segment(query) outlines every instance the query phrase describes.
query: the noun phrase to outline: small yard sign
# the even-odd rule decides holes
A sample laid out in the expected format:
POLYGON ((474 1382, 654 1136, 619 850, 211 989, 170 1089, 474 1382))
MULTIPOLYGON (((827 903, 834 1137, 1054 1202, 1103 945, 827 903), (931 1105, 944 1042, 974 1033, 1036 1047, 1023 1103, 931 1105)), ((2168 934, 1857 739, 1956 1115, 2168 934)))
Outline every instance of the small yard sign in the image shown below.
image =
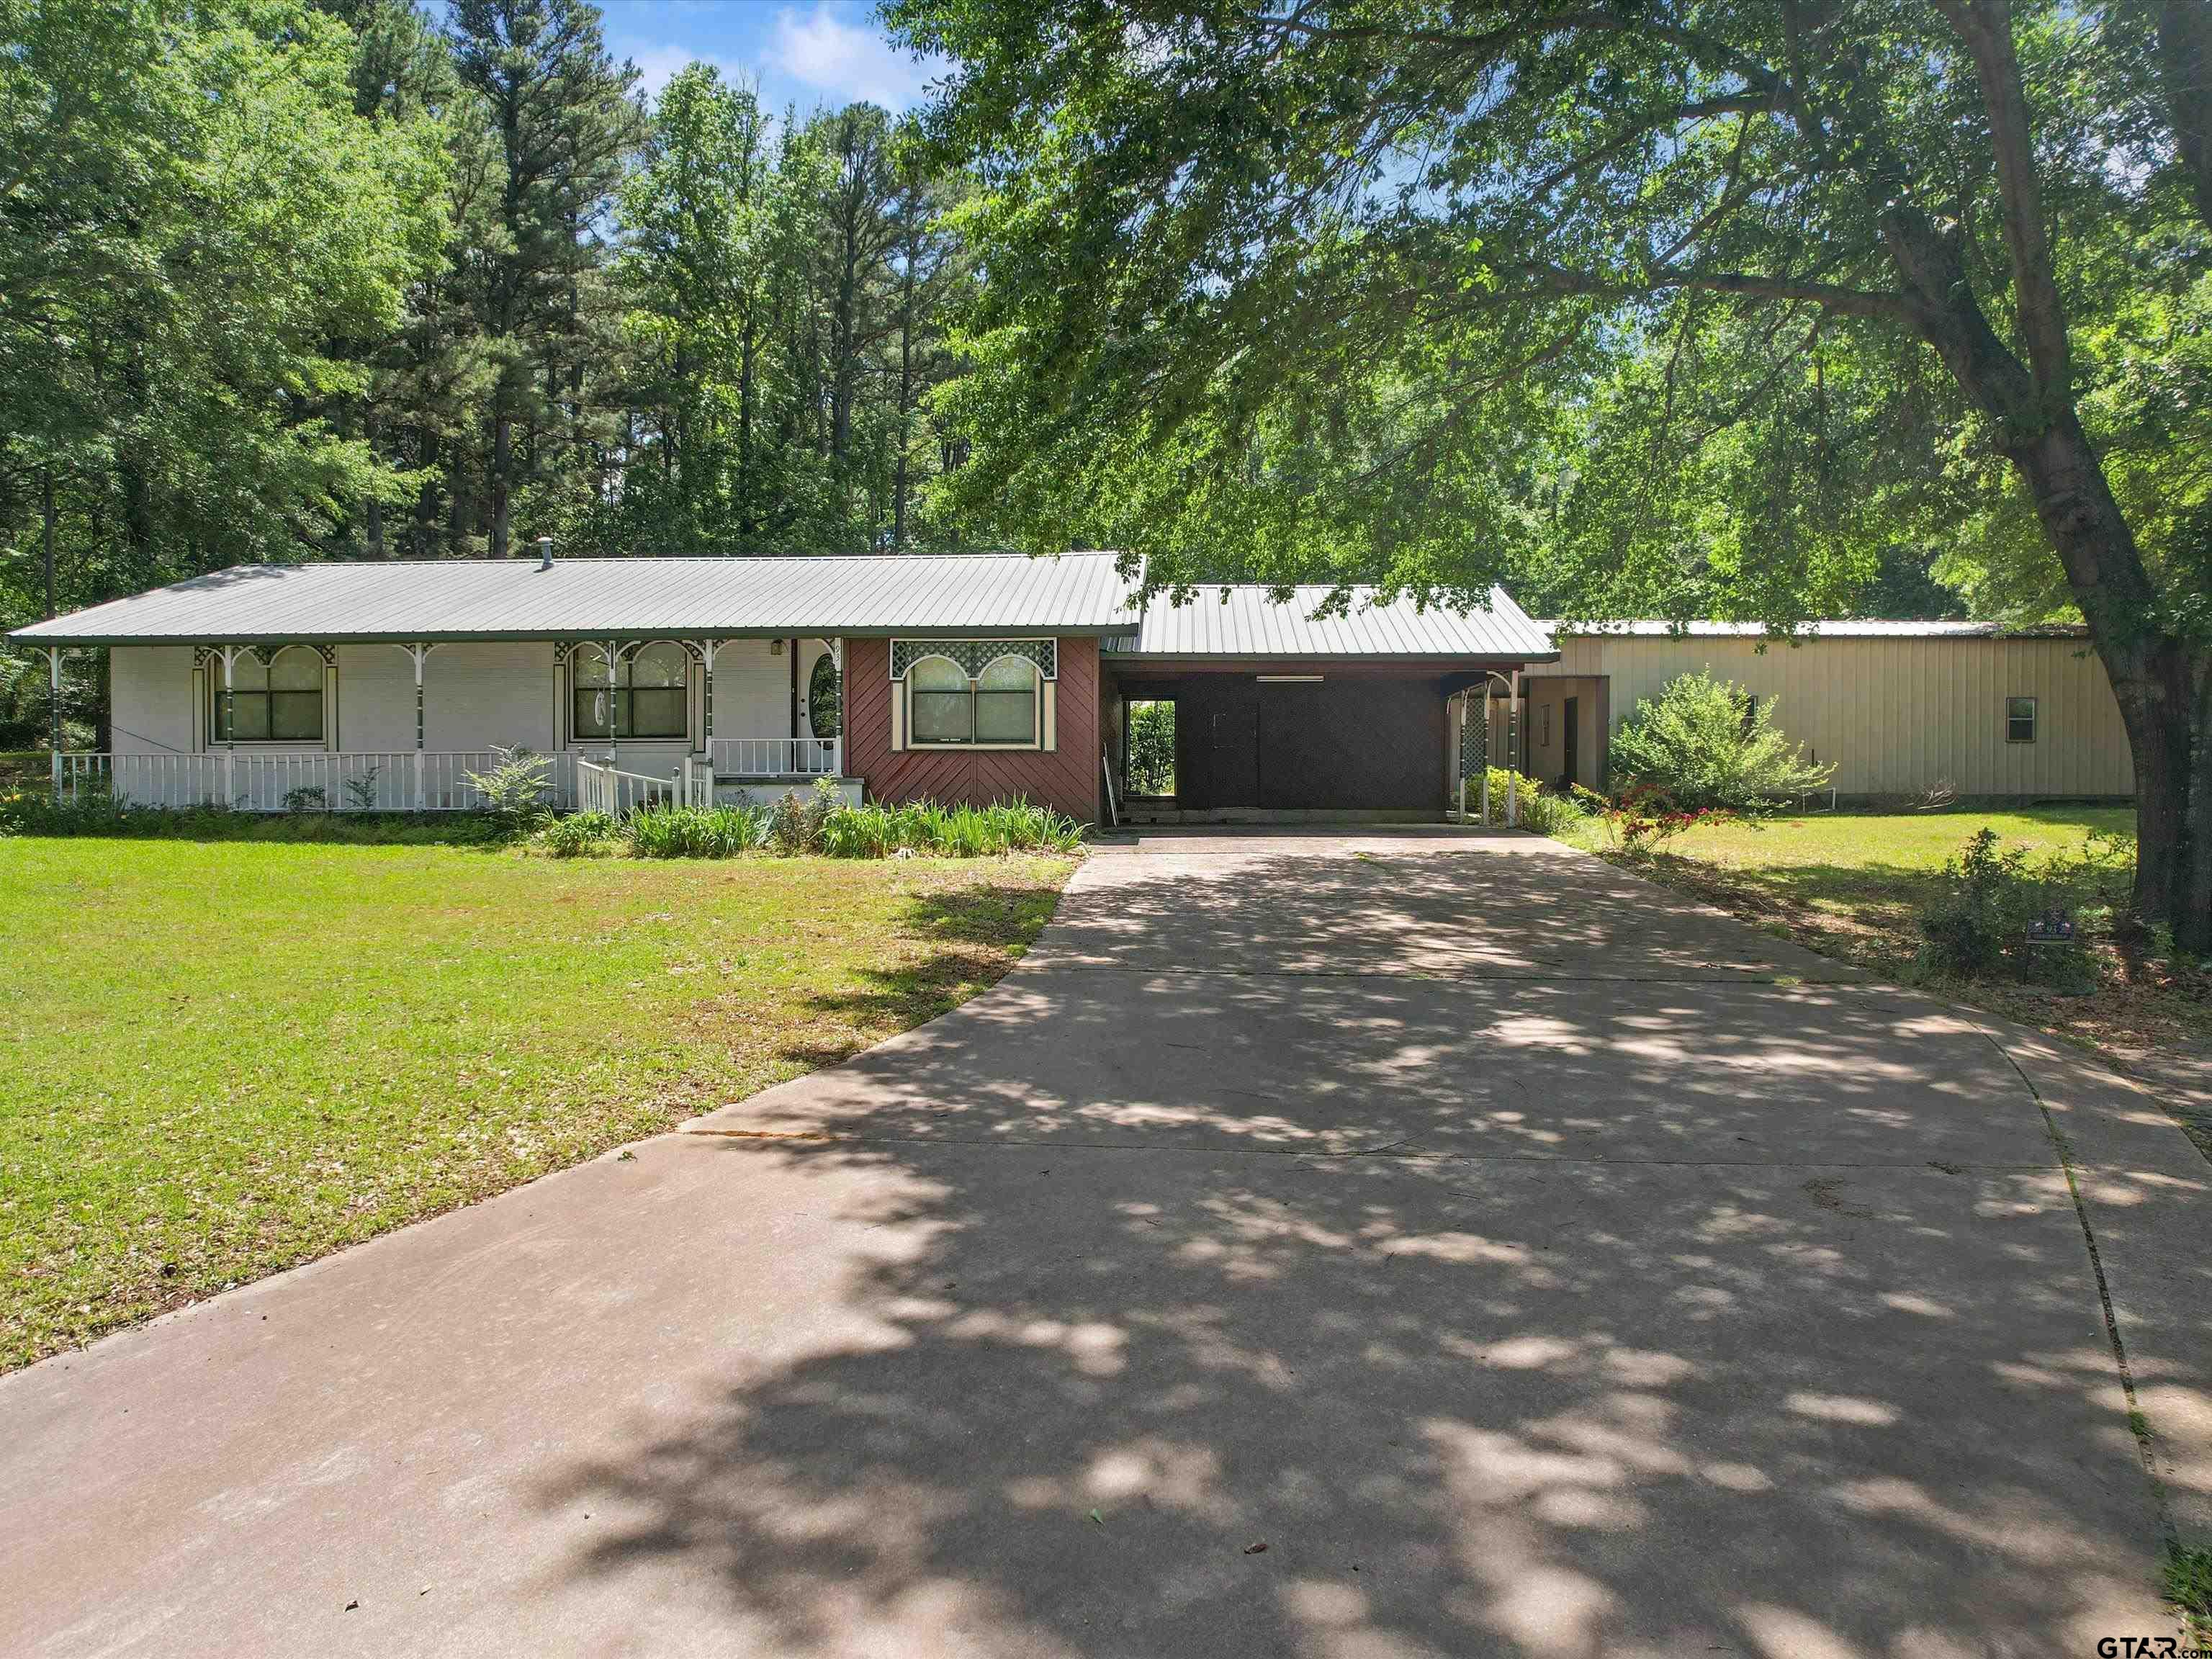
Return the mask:
POLYGON ((2061 910, 2054 908, 2030 919, 2027 925, 2027 939, 2033 944, 2071 940, 2075 936, 2075 925, 2072 918, 2061 910))

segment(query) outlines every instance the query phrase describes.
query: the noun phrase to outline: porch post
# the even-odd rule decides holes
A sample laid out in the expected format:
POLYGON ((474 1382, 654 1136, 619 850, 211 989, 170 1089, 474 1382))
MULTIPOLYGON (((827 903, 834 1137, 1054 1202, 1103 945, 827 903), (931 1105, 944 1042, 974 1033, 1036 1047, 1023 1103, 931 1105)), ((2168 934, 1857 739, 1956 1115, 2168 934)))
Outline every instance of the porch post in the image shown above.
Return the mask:
POLYGON ((611 769, 617 764, 619 736, 622 712, 618 679, 618 659, 617 642, 609 640, 602 644, 608 675, 609 714, 609 753, 606 763, 611 769))
POLYGON ((1522 738, 1521 713, 1521 671, 1516 667, 1510 676, 1508 722, 1507 750, 1509 773, 1507 813, 1507 827, 1518 829, 1517 788, 1520 760, 1519 749, 1522 738))
POLYGON ((714 732, 714 669, 717 643, 709 638, 702 642, 701 648, 703 668, 704 702, 701 751, 712 763, 712 745, 714 732))
POLYGON ((415 711, 414 810, 419 814, 427 809, 425 744, 426 732, 425 665, 428 646, 422 641, 405 647, 410 655, 413 671, 415 711))
POLYGON ((846 709, 847 704, 843 656, 843 636, 836 636, 828 641, 836 683, 838 702, 838 731, 833 740, 833 775, 842 781, 844 775, 846 709))
POLYGON ((234 662, 240 647, 226 646, 221 647, 223 677, 222 700, 222 724, 225 747, 223 776, 226 808, 235 805, 236 799, 234 779, 234 662))
POLYGON ((50 690, 50 770, 52 793, 58 805, 60 796, 62 779, 62 750, 63 737, 61 647, 48 647, 50 690))

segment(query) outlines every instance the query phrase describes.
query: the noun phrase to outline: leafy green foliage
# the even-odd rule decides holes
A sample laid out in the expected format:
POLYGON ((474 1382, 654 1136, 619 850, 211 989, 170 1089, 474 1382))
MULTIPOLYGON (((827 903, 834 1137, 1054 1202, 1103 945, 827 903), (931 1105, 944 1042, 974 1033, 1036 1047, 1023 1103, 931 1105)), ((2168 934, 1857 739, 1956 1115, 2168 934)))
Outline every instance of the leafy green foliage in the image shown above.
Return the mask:
POLYGON ((1642 701, 1612 738, 1609 763, 1614 785, 1624 791, 1656 793, 1682 810, 1716 808, 1754 813, 1826 787, 1833 769, 1810 763, 1775 723, 1777 699, 1754 702, 1742 688, 1701 672, 1680 676, 1664 688, 1657 698, 1642 701))
MULTIPOLYGON (((773 818, 769 810, 749 804, 711 807, 652 805, 629 813, 620 822, 619 833, 629 850, 635 856, 649 858, 726 858, 763 848, 770 842, 773 818)), ((596 841, 603 834, 596 813, 592 824, 573 833, 581 840, 596 841)), ((588 815, 578 814, 563 822, 572 823, 588 815)), ((547 849, 559 854, 560 848, 549 842, 547 849)))
POLYGON ((1048 807, 1019 799, 978 807, 963 805, 948 806, 924 800, 893 805, 878 803, 836 809, 823 821, 821 850, 837 858, 881 858, 902 853, 968 858, 1029 850, 1070 852, 1080 847, 1080 826, 1048 807))
MULTIPOLYGON (((1519 826, 1538 835, 1559 836, 1587 819, 1589 811, 1574 794, 1549 791, 1535 779, 1495 765, 1486 769, 1489 821, 1493 826, 1504 824, 1510 810, 1517 817, 1519 826)), ((1462 781, 1464 811, 1478 821, 1483 810, 1482 778, 1469 777, 1462 781)))
POLYGON ((1176 790, 1176 706, 1172 702, 1152 701, 1132 702, 1127 717, 1127 784, 1132 796, 1172 797, 1176 790))
POLYGON ((483 795, 486 809, 513 835, 519 835, 536 821, 544 809, 550 775, 550 759, 522 746, 503 755, 488 773, 465 773, 467 781, 483 795))
POLYGON ((2086 984, 2090 973, 2081 939, 2031 940, 2027 935, 2030 921, 2061 902, 2065 889, 2031 866, 2026 848, 2000 849, 2000 836, 1986 826, 1972 836, 1959 854, 1946 864, 1942 888, 1923 907, 1917 921, 1923 942, 1914 966, 1923 979, 1969 981, 2004 978, 2077 988, 2086 984))
POLYGON ((615 851, 620 847, 622 827, 614 816, 603 811, 592 810, 549 817, 532 836, 532 844, 556 859, 600 856, 615 851))

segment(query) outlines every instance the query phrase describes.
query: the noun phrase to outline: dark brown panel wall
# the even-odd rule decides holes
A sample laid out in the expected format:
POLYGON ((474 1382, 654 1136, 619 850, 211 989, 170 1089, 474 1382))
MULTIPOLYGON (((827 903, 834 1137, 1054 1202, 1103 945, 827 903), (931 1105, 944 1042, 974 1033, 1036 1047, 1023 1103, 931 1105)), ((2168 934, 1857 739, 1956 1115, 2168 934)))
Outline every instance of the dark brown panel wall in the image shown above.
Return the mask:
POLYGON ((895 802, 926 799, 945 803, 984 804, 1023 796, 1085 823, 1098 821, 1101 758, 1098 731, 1099 659, 1096 640, 1065 636, 1059 641, 1054 751, 892 750, 888 640, 856 638, 845 641, 846 769, 863 780, 869 797, 895 802))
POLYGON ((1447 792, 1446 687, 1440 677, 1371 675, 1336 670, 1317 682, 1263 681, 1255 675, 1231 672, 1124 674, 1117 689, 1122 699, 1171 698, 1176 702, 1178 806, 1194 811, 1231 809, 1442 811, 1447 792))

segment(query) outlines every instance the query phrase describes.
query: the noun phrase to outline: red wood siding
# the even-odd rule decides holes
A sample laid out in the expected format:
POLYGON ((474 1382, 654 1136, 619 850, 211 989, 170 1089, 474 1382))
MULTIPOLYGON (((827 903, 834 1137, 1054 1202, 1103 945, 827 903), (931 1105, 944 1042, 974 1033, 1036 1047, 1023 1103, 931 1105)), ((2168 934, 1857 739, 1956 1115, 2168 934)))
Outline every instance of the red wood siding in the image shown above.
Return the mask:
POLYGON ((1097 821, 1101 763, 1098 733, 1099 653, 1095 639, 1065 636, 1059 641, 1055 712, 1057 746, 1054 751, 892 750, 888 640, 857 637, 845 641, 846 765, 848 774, 860 777, 869 797, 895 802, 928 798, 940 802, 979 805, 1024 796, 1087 823, 1097 821))

